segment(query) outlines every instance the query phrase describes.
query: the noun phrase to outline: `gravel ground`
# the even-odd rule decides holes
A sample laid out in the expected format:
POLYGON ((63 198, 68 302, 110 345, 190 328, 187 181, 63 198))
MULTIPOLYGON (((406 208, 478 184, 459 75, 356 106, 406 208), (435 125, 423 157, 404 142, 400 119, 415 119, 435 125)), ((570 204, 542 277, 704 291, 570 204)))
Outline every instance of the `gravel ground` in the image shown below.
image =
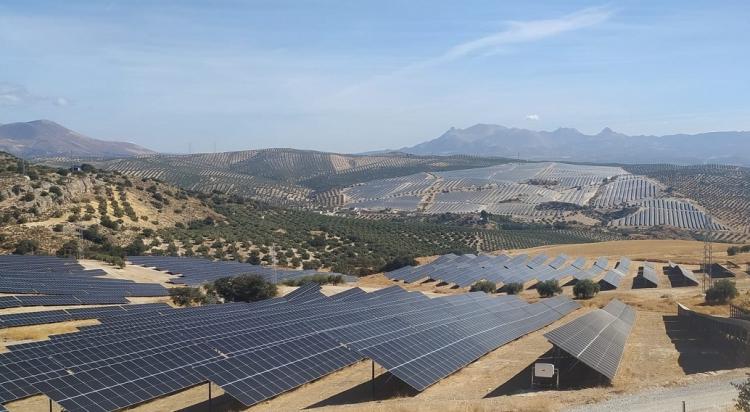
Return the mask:
POLYGON ((685 410, 690 412, 705 411, 723 411, 734 410, 733 406, 738 392, 731 384, 745 380, 734 376, 703 382, 694 383, 684 386, 672 388, 661 388, 647 391, 636 394, 618 397, 601 403, 577 407, 567 410, 571 412, 618 411, 661 412, 682 411, 682 401, 686 402, 685 410))

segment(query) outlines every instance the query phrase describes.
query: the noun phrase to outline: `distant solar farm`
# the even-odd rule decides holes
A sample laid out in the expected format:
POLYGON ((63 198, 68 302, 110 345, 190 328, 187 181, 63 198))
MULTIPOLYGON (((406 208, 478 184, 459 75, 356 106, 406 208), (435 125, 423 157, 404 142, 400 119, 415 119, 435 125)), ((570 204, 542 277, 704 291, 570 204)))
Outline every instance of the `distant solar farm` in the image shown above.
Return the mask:
POLYGON ((542 163, 511 163, 481 168, 441 172, 421 173, 401 177, 371 181, 344 189, 345 207, 369 210, 386 210, 420 212, 431 214, 453 213, 460 214, 486 212, 498 215, 506 215, 525 220, 562 219, 572 216, 581 208, 590 208, 606 212, 626 209, 628 215, 608 221, 609 225, 617 227, 646 227, 664 225, 690 230, 728 230, 729 228, 715 219, 711 219, 703 210, 688 199, 674 197, 663 184, 652 178, 632 174, 619 167, 576 165, 546 162, 542 163))

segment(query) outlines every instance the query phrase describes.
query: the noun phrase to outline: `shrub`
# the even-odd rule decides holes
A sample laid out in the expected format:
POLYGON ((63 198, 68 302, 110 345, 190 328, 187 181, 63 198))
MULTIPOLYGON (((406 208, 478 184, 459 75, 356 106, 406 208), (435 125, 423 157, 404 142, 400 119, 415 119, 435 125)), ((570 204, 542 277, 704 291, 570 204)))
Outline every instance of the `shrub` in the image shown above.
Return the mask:
POLYGON ((708 304, 725 304, 730 300, 738 296, 738 292, 735 283, 726 279, 722 279, 715 282, 713 286, 706 291, 705 300, 708 304))
POLYGON ((13 253, 19 255, 23 255, 30 254, 34 253, 39 250, 40 246, 39 242, 37 240, 29 239, 26 239, 19 241, 13 253))
POLYGON ((399 256, 386 263, 381 269, 382 272, 388 272, 407 266, 416 266, 418 263, 413 257, 409 256, 399 256))
POLYGON ((205 293, 198 287, 178 287, 169 289, 169 295, 173 303, 179 306, 192 306, 198 304, 204 304, 207 300, 205 293))
POLYGON ((518 282, 511 282, 503 287, 503 289, 507 294, 511 295, 515 295, 519 293, 523 290, 523 284, 518 282))
POLYGON ((495 293, 497 289, 496 284, 493 282, 485 280, 477 282, 471 286, 470 291, 473 292, 479 291, 487 293, 495 293))
POLYGON ((35 198, 35 197, 34 193, 30 192, 26 192, 21 198, 22 201, 26 202, 30 202, 34 200, 35 198))
POLYGON ((739 410, 745 412, 750 412, 750 374, 748 374, 748 379, 741 383, 733 383, 733 386, 738 389, 739 393, 737 399, 735 399, 736 402, 735 407, 739 410))
POLYGON ((562 292, 562 288, 559 285, 558 280, 552 279, 539 283, 537 286, 537 291, 541 297, 551 297, 562 292))
POLYGON ((320 273, 322 274, 318 274, 292 279, 287 279, 283 281, 283 284, 289 286, 300 286, 309 283, 316 283, 320 285, 329 284, 334 284, 334 285, 342 283, 344 282, 342 275, 336 274, 324 274, 320 273))
POLYGON ((62 245, 61 248, 56 251, 56 255, 59 257, 77 257, 79 249, 79 243, 75 240, 69 240, 62 245))
POLYGON ((64 228, 64 225, 62 224, 55 224, 53 227, 53 231, 56 232, 63 232, 64 228))
POLYGON ((594 282, 590 279, 584 279, 576 283, 573 289, 573 293, 577 299, 589 299, 594 297, 600 290, 600 285, 594 282))
POLYGON ((212 290, 220 297, 224 298, 225 301, 240 301, 249 302, 263 300, 276 296, 278 292, 276 285, 266 281, 263 277, 256 275, 242 275, 235 277, 228 277, 217 279, 212 286, 212 290))

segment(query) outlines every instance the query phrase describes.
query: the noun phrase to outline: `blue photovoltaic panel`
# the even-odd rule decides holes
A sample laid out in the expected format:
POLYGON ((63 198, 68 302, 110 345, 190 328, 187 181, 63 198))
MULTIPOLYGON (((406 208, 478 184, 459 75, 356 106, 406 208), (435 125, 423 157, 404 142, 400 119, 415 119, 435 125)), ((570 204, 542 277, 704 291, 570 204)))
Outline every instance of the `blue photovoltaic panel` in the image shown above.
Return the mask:
POLYGON ((546 338, 553 344, 584 363, 609 379, 613 380, 618 370, 628 336, 635 320, 635 310, 617 300, 613 300, 604 308, 591 312, 545 334, 546 338))

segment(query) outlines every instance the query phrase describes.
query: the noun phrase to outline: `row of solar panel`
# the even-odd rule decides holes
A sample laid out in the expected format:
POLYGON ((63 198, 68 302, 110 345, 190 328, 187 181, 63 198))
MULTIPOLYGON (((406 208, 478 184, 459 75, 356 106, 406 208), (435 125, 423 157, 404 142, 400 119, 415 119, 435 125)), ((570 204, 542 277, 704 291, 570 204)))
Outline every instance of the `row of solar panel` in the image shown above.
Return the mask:
POLYGON ((251 304, 227 304, 168 311, 155 316, 147 314, 106 319, 99 325, 84 327, 77 333, 52 336, 50 340, 12 346, 10 353, 0 354, 0 403, 42 392, 70 411, 95 411, 119 409, 210 380, 222 386, 225 391, 247 405, 251 405, 367 357, 388 368, 391 373, 416 389, 421 390, 459 369, 488 351, 555 321, 580 306, 568 298, 558 297, 531 304, 513 296, 492 297, 475 293, 430 299, 423 295, 394 287, 370 293, 356 289, 327 298, 312 283, 285 297, 251 304))
POLYGON ((71 295, 55 295, 51 296, 6 296, 0 297, 0 309, 20 307, 41 306, 57 306, 80 305, 107 304, 126 304, 130 302, 124 297, 120 295, 81 295, 77 296, 71 295))
POLYGON ((160 284, 137 283, 130 280, 101 277, 107 273, 101 269, 86 270, 72 259, 47 256, 26 256, 4 255, 0 257, 0 293, 17 294, 68 295, 81 297, 77 302, 75 298, 51 297, 26 297, 15 299, 0 299, 0 307, 35 306, 37 302, 41 305, 57 304, 48 302, 59 301, 61 305, 107 303, 127 303, 123 296, 137 296, 142 297, 165 296, 169 293, 160 284))
POLYGON ((91 308, 64 309, 35 312, 13 313, 5 315, 0 315, 0 328, 8 328, 22 326, 39 325, 47 323, 64 322, 75 320, 112 318, 118 316, 123 316, 135 313, 165 311, 173 310, 170 306, 165 303, 145 303, 143 304, 106 306, 91 308))
POLYGON ((611 381, 615 378, 624 352, 626 342, 636 317, 635 311, 630 307, 615 299, 602 309, 595 310, 549 332, 544 335, 551 343, 606 377, 611 381))
MULTIPOLYGON (((173 282, 197 286, 223 277, 243 275, 259 275, 268 281, 276 283, 291 279, 296 279, 321 273, 314 270, 294 270, 280 269, 231 261, 214 261, 207 259, 191 257, 151 256, 131 256, 126 259, 134 264, 153 268, 181 277, 173 282)), ((342 275, 347 282, 357 280, 352 277, 342 275)), ((335 275, 335 273, 324 272, 328 275, 335 275)))
MULTIPOLYGON (((404 267, 385 274, 388 278, 413 283, 430 279, 449 284, 454 284, 460 287, 467 287, 481 280, 487 280, 499 284, 520 283, 533 285, 539 282, 550 280, 561 280, 571 277, 577 280, 592 279, 607 271, 609 263, 608 259, 600 256, 590 268, 586 268, 586 258, 578 258, 566 267, 564 263, 570 259, 567 255, 561 254, 545 264, 549 257, 545 255, 539 255, 529 260, 528 255, 519 255, 512 258, 506 255, 494 256, 458 255, 444 255, 426 265, 404 267)), ((629 267, 630 261, 626 258, 622 258, 618 266, 629 267)))

